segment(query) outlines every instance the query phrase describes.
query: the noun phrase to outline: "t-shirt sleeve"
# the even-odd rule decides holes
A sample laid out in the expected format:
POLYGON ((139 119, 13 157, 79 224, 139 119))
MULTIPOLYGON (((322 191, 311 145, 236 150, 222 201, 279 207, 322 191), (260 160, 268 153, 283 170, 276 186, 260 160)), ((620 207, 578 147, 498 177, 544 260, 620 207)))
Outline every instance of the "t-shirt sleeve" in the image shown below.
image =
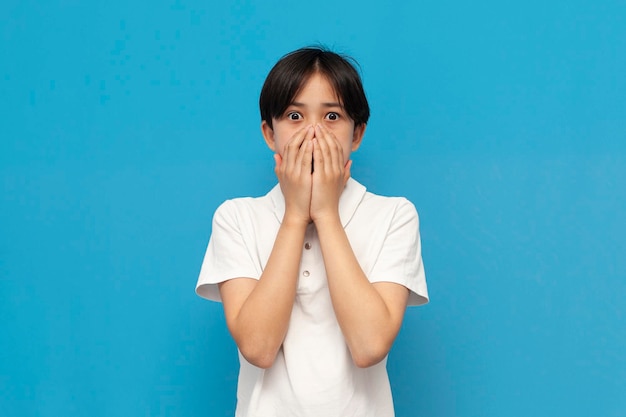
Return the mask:
POLYGON ((221 205, 216 211, 213 218, 211 235, 202 265, 196 287, 196 293, 203 298, 215 301, 221 301, 218 284, 230 279, 243 277, 259 279, 260 271, 251 258, 249 249, 246 243, 245 233, 239 225, 237 207, 234 201, 228 200, 221 205))
POLYGON ((421 253, 421 243, 419 231, 419 217, 414 205, 403 197, 396 207, 379 254, 369 275, 370 282, 393 282, 406 286, 410 291, 408 305, 421 305, 429 302, 428 293, 421 253))

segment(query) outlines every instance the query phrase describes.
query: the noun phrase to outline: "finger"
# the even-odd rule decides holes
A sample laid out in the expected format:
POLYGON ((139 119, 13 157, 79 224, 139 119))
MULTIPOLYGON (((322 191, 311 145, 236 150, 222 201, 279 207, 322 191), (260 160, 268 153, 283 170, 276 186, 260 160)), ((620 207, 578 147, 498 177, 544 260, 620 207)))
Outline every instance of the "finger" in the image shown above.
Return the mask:
POLYGON ((303 143, 308 135, 312 135, 311 134, 312 127, 309 125, 299 130, 294 134, 292 138, 287 144, 285 148, 284 154, 289 156, 287 169, 293 169, 297 167, 298 163, 298 158, 303 143))
POLYGON ((299 171, 300 174, 302 172, 310 174, 311 172, 311 166, 312 153, 313 151, 311 141, 314 136, 314 130, 312 126, 310 126, 305 130, 305 135, 301 144, 300 145, 295 163, 296 166, 303 169, 303 171, 299 171))
POLYGON ((320 142, 317 136, 311 140, 312 148, 311 146, 312 154, 312 173, 319 172, 321 172, 322 168, 323 157, 321 155, 320 146, 320 142))
POLYGON ((287 166, 289 165, 290 157, 290 151, 287 145, 285 145, 283 149, 283 151, 281 159, 281 165, 279 169, 283 172, 285 171, 287 166))
POLYGON ((340 142, 337 139, 333 133, 327 130, 329 139, 329 142, 331 150, 331 154, 333 158, 333 168, 341 172, 345 170, 346 161, 344 161, 343 149, 340 142))
POLYGON ((302 168, 302 173, 308 175, 312 174, 313 168, 313 154, 314 142, 313 144, 314 139, 311 138, 306 140, 302 147, 303 148, 302 156, 300 160, 300 164, 302 168))
POLYGON ((312 161, 313 159, 313 174, 321 175, 324 171, 324 157, 321 148, 321 143, 323 140, 320 135, 316 133, 316 137, 312 140, 313 148, 312 161))
POLYGON ((316 137, 318 146, 316 147, 316 151, 317 151, 314 155, 314 160, 316 165, 316 169, 318 166, 320 171, 326 173, 333 165, 328 165, 331 161, 331 156, 329 147, 327 134, 322 130, 322 126, 318 123, 315 128, 316 137))
POLYGON ((274 159, 276 168, 279 168, 282 163, 282 157, 277 153, 276 153, 273 155, 274 159))
POLYGON ((277 153, 276 152, 273 156, 275 163, 275 165, 274 170, 277 176, 279 175, 280 169, 282 162, 282 157, 277 153))
POLYGON ((324 168, 328 173, 337 172, 343 169, 344 165, 343 160, 343 152, 341 146, 332 133, 320 124, 318 128, 324 142, 321 147, 324 158, 324 168))

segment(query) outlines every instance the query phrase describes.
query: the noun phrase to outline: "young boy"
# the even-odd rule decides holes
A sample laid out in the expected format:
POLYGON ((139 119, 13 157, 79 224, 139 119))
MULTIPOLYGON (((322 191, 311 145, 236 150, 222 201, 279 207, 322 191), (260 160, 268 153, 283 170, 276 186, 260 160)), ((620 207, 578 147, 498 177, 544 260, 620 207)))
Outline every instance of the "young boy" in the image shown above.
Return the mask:
POLYGON ((261 128, 266 144, 274 153, 278 185, 263 197, 227 200, 214 214, 212 233, 196 288, 199 296, 222 302, 228 327, 239 349, 240 365, 236 417, 387 417, 395 415, 386 367, 387 355, 400 328, 406 306, 428 302, 427 288, 422 264, 417 211, 407 199, 376 196, 350 177, 350 154, 360 146, 369 116, 369 108, 359 75, 350 59, 320 48, 304 48, 284 56, 269 73, 260 94, 261 128))

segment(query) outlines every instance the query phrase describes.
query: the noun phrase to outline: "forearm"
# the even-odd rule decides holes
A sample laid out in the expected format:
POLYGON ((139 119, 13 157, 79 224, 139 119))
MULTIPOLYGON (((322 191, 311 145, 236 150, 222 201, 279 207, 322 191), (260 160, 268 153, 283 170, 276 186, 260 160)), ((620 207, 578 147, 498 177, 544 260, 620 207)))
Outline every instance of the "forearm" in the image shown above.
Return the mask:
POLYGON ((402 320, 403 310, 395 308, 390 310, 385 299, 374 285, 370 283, 360 266, 338 217, 332 217, 316 223, 326 270, 330 294, 337 319, 341 328, 355 363, 359 366, 366 367, 377 363, 385 357, 389 351, 398 332, 402 320))
POLYGON ((241 352, 247 360, 259 367, 270 367, 284 339, 289 323, 297 286, 297 277, 306 228, 306 224, 284 221, 279 229, 272 251, 260 279, 254 283, 253 287, 241 305, 239 311, 232 315, 229 325, 232 334, 241 352))

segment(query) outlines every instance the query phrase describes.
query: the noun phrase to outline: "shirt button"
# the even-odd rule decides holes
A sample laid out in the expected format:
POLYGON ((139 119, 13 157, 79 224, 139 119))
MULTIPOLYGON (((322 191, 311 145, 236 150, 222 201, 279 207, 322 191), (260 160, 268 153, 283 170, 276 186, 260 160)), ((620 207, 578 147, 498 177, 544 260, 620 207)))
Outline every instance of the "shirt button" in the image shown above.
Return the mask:
POLYGON ((308 270, 304 270, 306 271, 303 271, 303 275, 304 277, 308 277, 310 276, 310 272, 308 270))
POLYGON ((306 242, 304 246, 305 249, 307 250, 311 249, 312 245, 308 242, 306 242))

